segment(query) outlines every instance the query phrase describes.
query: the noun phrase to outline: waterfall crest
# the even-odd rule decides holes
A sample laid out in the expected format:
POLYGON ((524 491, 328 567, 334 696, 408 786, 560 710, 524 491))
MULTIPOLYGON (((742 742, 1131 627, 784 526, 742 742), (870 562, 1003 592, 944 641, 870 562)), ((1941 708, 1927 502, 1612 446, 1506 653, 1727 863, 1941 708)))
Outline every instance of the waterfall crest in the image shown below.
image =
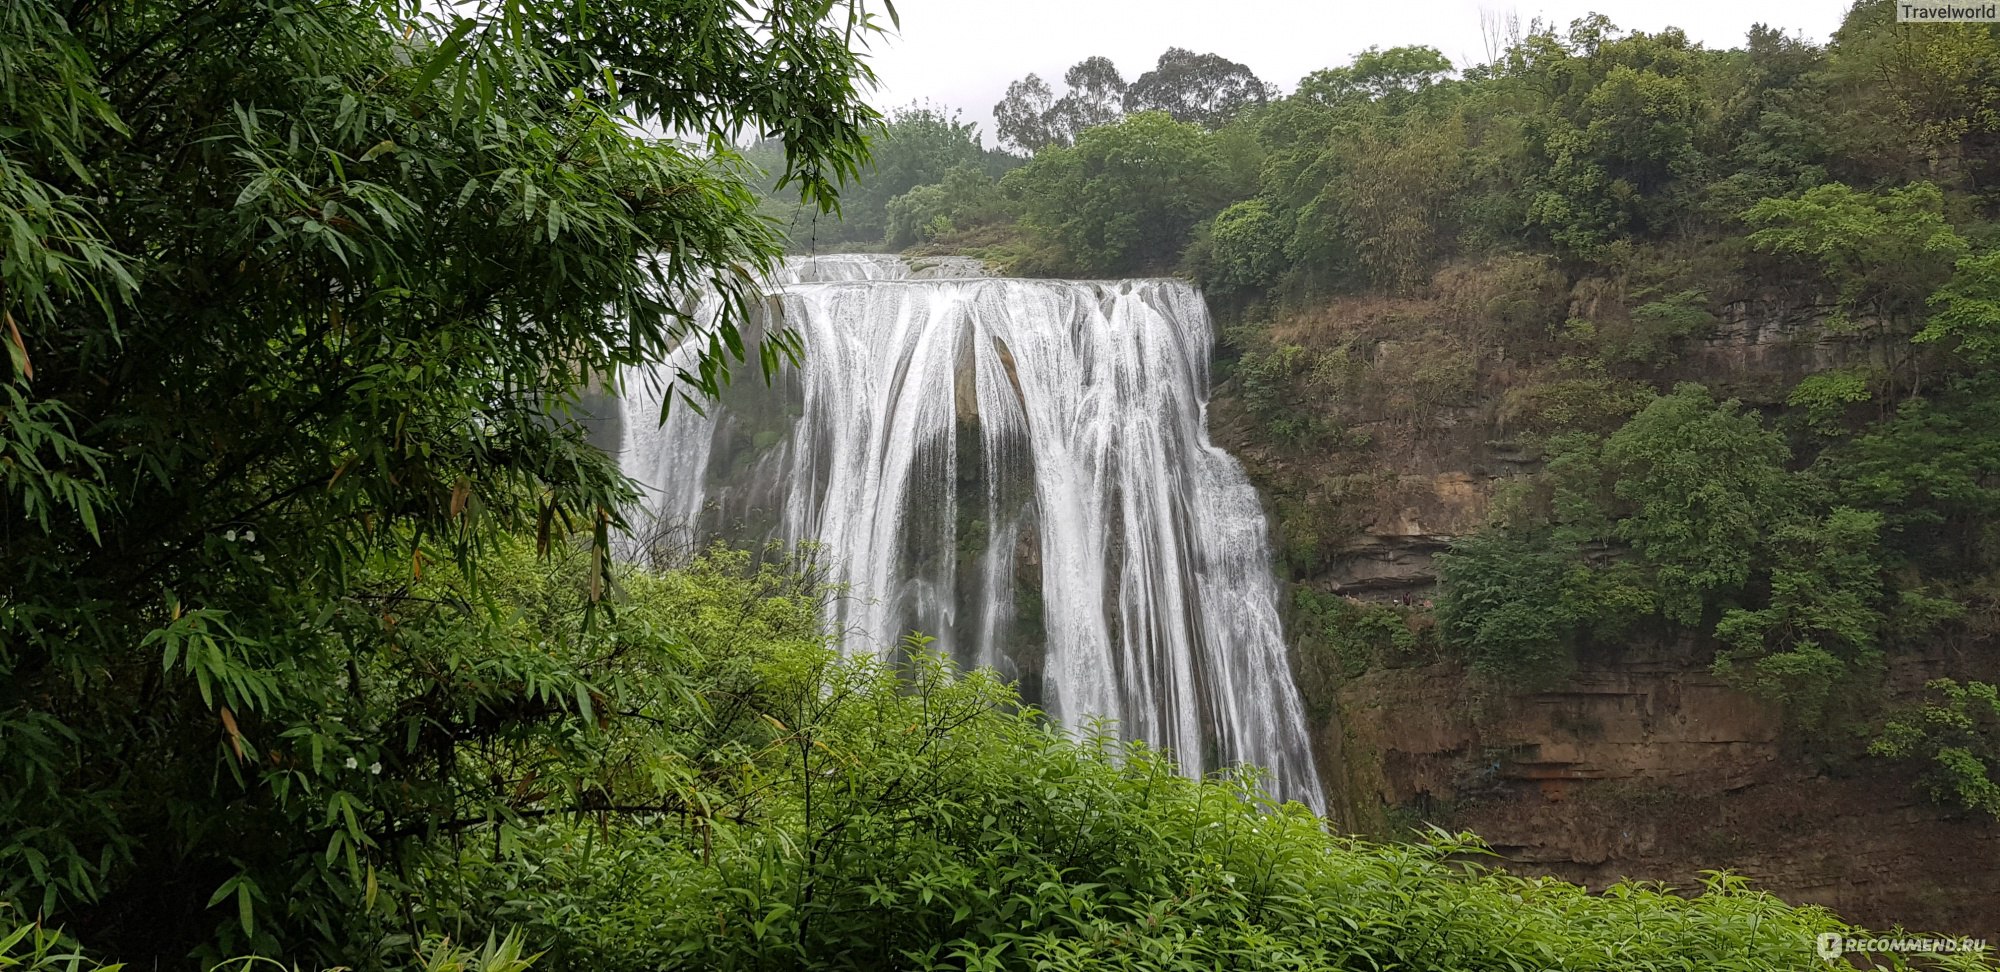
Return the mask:
POLYGON ((623 468, 647 489, 645 515, 737 541, 817 541, 835 582, 849 587, 831 619, 849 651, 887 654, 908 631, 924 631, 963 663, 990 666, 1021 682, 1024 696, 1067 726, 1114 719, 1124 734, 1171 750, 1189 774, 1243 762, 1266 767, 1272 793, 1324 810, 1301 703, 1287 664, 1263 512, 1239 463, 1211 443, 1205 422, 1212 329, 1203 301, 1189 286, 1171 279, 1089 282, 979 278, 967 260, 918 268, 891 256, 841 256, 791 261, 772 283, 782 323, 801 334, 806 361, 771 384, 740 382, 703 414, 677 406, 662 426, 658 396, 672 382, 636 382, 625 403, 623 468))

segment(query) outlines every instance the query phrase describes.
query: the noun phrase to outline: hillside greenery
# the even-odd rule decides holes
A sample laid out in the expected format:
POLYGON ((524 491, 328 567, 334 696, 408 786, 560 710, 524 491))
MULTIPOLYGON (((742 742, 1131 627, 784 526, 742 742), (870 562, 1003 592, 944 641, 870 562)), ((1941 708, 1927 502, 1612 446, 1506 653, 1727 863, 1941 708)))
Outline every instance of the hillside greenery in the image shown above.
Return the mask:
MULTIPOLYGON (((1385 846, 1336 837, 1301 805, 1273 806, 1248 775, 1188 780, 1164 757, 1103 732, 1076 738, 1042 719, 988 673, 958 673, 914 638, 893 665, 840 655, 819 620, 828 589, 809 557, 717 550, 659 566, 615 566, 607 595, 587 535, 537 551, 532 537, 499 541, 480 559, 477 578, 445 563, 415 578, 396 557, 363 566, 363 588, 392 589, 396 650, 360 656, 328 686, 327 737, 244 735, 303 791, 315 779, 328 819, 265 824, 313 829, 308 874, 280 886, 264 872, 217 887, 209 948, 349 967, 512 972, 528 967, 608 969, 1183 969, 1474 968, 1815 970, 1826 967, 1811 947, 1819 933, 1855 933, 1825 910, 1790 907, 1723 874, 1684 891, 1625 883, 1595 894, 1561 881, 1506 876, 1474 837, 1434 831, 1425 840, 1385 846), (410 691, 450 692, 438 709, 497 730, 452 745, 446 726, 412 716, 410 691)), ((66 967, 76 943, 26 925, 0 938, 0 963, 40 972, 66 967)), ((240 841, 262 832, 240 821, 240 841)))

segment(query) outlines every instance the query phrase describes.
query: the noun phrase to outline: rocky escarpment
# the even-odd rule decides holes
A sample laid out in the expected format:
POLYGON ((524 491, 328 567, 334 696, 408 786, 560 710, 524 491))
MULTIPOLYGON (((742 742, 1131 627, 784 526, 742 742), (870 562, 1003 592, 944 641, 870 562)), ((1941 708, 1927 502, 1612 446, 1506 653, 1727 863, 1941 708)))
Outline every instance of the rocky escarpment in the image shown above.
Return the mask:
MULTIPOLYGON (((1924 927, 1976 935, 2000 931, 2000 893, 1987 868, 1962 866, 2000 852, 2000 826, 1935 805, 1897 768, 1857 755, 1852 740, 1800 740, 1774 707, 1721 684, 1709 671, 1713 645, 1637 643, 1597 648, 1562 685, 1547 691, 1518 694, 1476 678, 1434 654, 1382 660, 1312 702, 1321 775, 1332 782, 1335 822, 1354 831, 1391 836, 1421 824, 1470 829, 1489 841, 1511 869, 1601 886, 1626 877, 1693 886, 1710 869, 1734 870, 1788 899, 1825 904, 1868 925, 1924 927)), ((1317 451, 1279 448, 1248 398, 1265 375, 1242 373, 1218 405, 1219 429, 1266 489, 1286 548, 1297 552, 1301 520, 1338 523, 1337 535, 1316 538, 1290 565, 1295 585, 1359 602, 1426 603, 1436 579, 1435 556, 1484 523, 1498 496, 1539 462, 1524 440, 1520 388, 1545 377, 1498 357, 1481 358, 1474 378, 1431 396, 1429 409, 1410 409, 1393 344, 1437 308, 1415 303, 1386 308, 1379 302, 1331 307, 1310 322, 1279 323, 1277 343, 1330 349, 1301 382, 1339 381, 1339 427, 1317 451)), ((1815 308, 1748 299, 1721 308, 1712 332, 1681 345, 1659 373, 1661 382, 1694 380, 1755 403, 1778 403, 1801 378, 1833 368, 1880 368, 1887 356, 1865 327, 1832 331, 1815 308)), ((1961 646, 1926 657, 1899 657, 1887 683, 1893 696, 1911 698, 1931 676, 1967 677, 1985 646, 1961 646)), ((1431 338, 1432 354, 1451 354, 1450 338, 1431 338)))
MULTIPOLYGON (((2000 913, 2000 892, 1984 869, 1959 865, 2000 853, 2000 825, 1929 803, 1904 774, 1872 761, 1814 759, 1784 734, 1779 713, 1707 676, 1697 651, 1636 646, 1612 656, 1595 658, 1557 690, 1521 695, 1490 695, 1453 664, 1373 671, 1346 683, 1339 692, 1338 745, 1346 772, 1342 806, 1351 825, 1369 832, 1392 832, 1421 823, 1473 830, 1489 842, 1512 870, 1600 886, 1631 877, 1691 887, 1707 870, 1729 869, 1790 900, 1828 905, 1853 920, 1886 928, 1896 924, 1974 934, 1990 931, 2000 913)), ((1902 660, 1894 681, 1918 684, 1948 664, 1937 658, 1902 660)))
MULTIPOLYGON (((1517 405, 1508 396, 1525 374, 1502 360, 1487 367, 1463 400, 1421 416, 1362 405, 1353 424, 1370 433, 1364 469, 1371 488, 1361 497, 1346 500, 1352 531, 1333 543, 1306 579, 1330 591, 1375 599, 1419 596, 1435 584, 1434 558, 1457 537, 1476 531, 1486 520, 1493 498, 1503 483, 1538 467, 1538 453, 1522 445, 1517 405)), ((1742 397, 1754 403, 1781 401, 1787 391, 1808 375, 1837 369, 1887 367, 1885 346, 1870 339, 1871 325, 1863 320, 1835 332, 1825 326, 1824 309, 1761 298, 1728 304, 1707 336, 1683 344, 1665 371, 1665 381, 1702 381, 1721 395, 1742 397)), ((1275 457, 1225 404, 1224 414, 1235 419, 1232 446, 1248 451, 1252 468, 1311 464, 1312 458, 1275 457)), ((1327 455, 1325 461, 1355 465, 1355 457, 1327 455)), ((1377 365, 1392 360, 1396 350, 1374 354, 1377 365)))

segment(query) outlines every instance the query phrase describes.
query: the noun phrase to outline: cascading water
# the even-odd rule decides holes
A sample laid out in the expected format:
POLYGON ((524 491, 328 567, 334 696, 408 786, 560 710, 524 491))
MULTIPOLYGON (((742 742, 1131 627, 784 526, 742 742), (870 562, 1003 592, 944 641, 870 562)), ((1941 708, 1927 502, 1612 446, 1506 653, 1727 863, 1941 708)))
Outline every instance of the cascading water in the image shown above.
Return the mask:
POLYGON ((1190 774, 1237 762, 1264 766, 1272 793, 1324 809, 1300 701, 1287 667, 1263 512, 1239 464, 1210 442, 1205 421, 1212 331, 1201 296, 1176 280, 1084 282, 979 278, 963 261, 919 270, 896 257, 840 256, 790 262, 772 285, 783 322, 802 336, 806 361, 773 384, 740 383, 705 412, 679 407, 659 424, 661 381, 625 401, 623 468, 649 490, 647 513, 665 522, 741 541, 818 541, 834 581, 848 586, 832 620, 849 651, 891 652, 908 632, 923 631, 965 663, 990 666, 1021 682, 1025 696, 1067 726, 1114 719, 1124 734, 1171 750, 1190 774))

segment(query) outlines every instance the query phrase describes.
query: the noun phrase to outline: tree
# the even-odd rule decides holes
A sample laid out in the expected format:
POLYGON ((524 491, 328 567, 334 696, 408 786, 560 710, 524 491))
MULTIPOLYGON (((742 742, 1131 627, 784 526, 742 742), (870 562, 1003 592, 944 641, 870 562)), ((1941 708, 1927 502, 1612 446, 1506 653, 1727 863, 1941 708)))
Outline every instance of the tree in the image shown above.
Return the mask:
POLYGON ((1448 79, 1456 71, 1452 62, 1436 49, 1425 46, 1409 46, 1383 50, 1373 46, 1357 55, 1351 65, 1313 72, 1301 81, 1295 96, 1328 105, 1339 105, 1363 102, 1399 104, 1408 96, 1423 93, 1448 79))
POLYGON ((1788 706, 1789 715, 1806 725, 1819 721, 1832 694, 1856 676, 1870 672, 1879 662, 1878 633, 1884 619, 1880 604, 1883 592, 1882 568, 1878 551, 1882 515, 1840 506, 1822 518, 1784 523, 1771 532, 1770 598, 1762 608, 1728 610, 1717 625, 1716 636, 1726 647, 1714 663, 1717 676, 1788 706))
MULTIPOLYGON (((491 664, 400 624, 427 609, 408 594, 419 578, 454 569, 474 578, 501 537, 586 535, 599 565, 630 489, 604 455, 588 447, 572 411, 585 385, 686 348, 685 394, 713 393, 750 352, 742 335, 752 273, 777 257, 780 242, 755 212, 748 170, 719 137, 698 146, 641 136, 646 123, 689 135, 750 130, 783 139, 783 181, 823 206, 858 168, 876 115, 861 98, 869 73, 849 45, 874 26, 865 6, 611 0, 593 5, 211 2, 92 5, 20 0, 0 14, 0 85, 11 119, 0 131, 0 210, 13 228, 0 270, 0 521, 0 898, 153 967, 247 950, 333 964, 332 944, 369 915, 378 879, 410 839, 433 832, 432 799, 490 807, 508 788, 457 756, 515 732, 593 711, 588 681, 535 669, 533 655, 491 664), (679 297, 704 286, 729 297, 719 320, 690 320, 679 297)), ((758 355, 768 371, 796 346, 774 336, 758 355)), ((583 582, 594 600, 607 590, 602 569, 583 582)))
POLYGON ((1949 281, 1929 297, 1927 303, 1935 309, 1923 328, 1912 338, 1919 343, 1951 340, 1957 353, 1974 365, 1988 365, 2000 360, 2000 249, 1971 255, 1959 260, 1949 281))
POLYGON ((1072 66, 1063 77, 1068 90, 1059 100, 1045 82, 1033 74, 1010 84, 1005 98, 993 108, 1002 146, 1030 155, 1050 147, 1070 147, 1089 128, 1116 122, 1124 114, 1123 101, 1128 86, 1113 62, 1102 56, 1092 56, 1072 66))
POLYGON ((1511 535, 1501 530, 1461 539, 1438 562, 1440 590, 1437 606, 1440 633, 1446 644, 1464 654, 1475 671, 1487 677, 1531 687, 1544 686, 1568 672, 1574 663, 1571 654, 1578 632, 1588 624, 1588 605, 1573 597, 1573 580, 1587 571, 1578 550, 1550 544, 1545 537, 1511 535))
POLYGON ((1182 48, 1171 48, 1160 57, 1154 69, 1141 75, 1124 93, 1124 107, 1127 112, 1165 111, 1178 121, 1212 129, 1220 128, 1245 107, 1264 104, 1271 96, 1271 89, 1254 75, 1248 67, 1213 54, 1198 54, 1182 48))
POLYGON ((1741 215, 1755 230, 1748 239, 1759 250, 1802 257, 1826 279, 1845 314, 1870 314, 1906 320, 1918 313, 1932 293, 1947 280, 1956 261, 1967 253, 1967 244, 1944 217, 1944 195, 1934 183, 1915 183, 1878 193, 1859 191, 1837 182, 1811 188, 1795 197, 1763 199, 1741 215))
POLYGON ((1821 453, 1812 468, 1813 478, 1826 487, 1839 502, 1884 516, 1884 542, 1906 560, 1933 577, 1979 576, 1992 565, 1995 552, 1985 537, 1985 526, 2000 514, 2000 398, 1991 375, 1956 380, 1930 397, 1905 402, 1891 415, 1821 453))
POLYGON ((1220 295, 1264 288, 1274 282, 1284 269, 1283 226, 1265 201, 1252 199, 1229 206, 1213 219, 1193 261, 1200 281, 1210 293, 1220 295))
POLYGON ((1176 261, 1196 225, 1226 204, 1223 170, 1208 133, 1158 112, 1145 112, 1085 132, 1074 148, 1045 150, 1033 162, 1008 174, 1001 185, 1023 206, 1023 220, 1061 246, 1082 273, 1123 273, 1145 268, 1164 268, 1176 261))
POLYGON ((995 181, 977 166, 961 164, 947 171, 939 182, 917 187, 887 203, 887 243, 893 247, 906 247, 951 233, 997 222, 1008 215, 1004 199, 995 181))
POLYGON ((1953 679, 1934 679, 1926 685, 1933 698, 1896 714, 1886 724, 1868 750, 1873 755, 1917 763, 1925 767, 1923 784, 1935 800, 2000 820, 2000 782, 1993 777, 2000 766, 2000 689, 1990 683, 1975 681, 1961 683, 1953 679))
POLYGON ((1591 259, 1605 246, 1623 238, 1659 236, 1696 209, 1716 155, 1722 150, 1715 137, 1716 110, 1708 78, 1717 59, 1676 30, 1624 35, 1604 17, 1593 16, 1574 22, 1564 37, 1546 29, 1532 34, 1510 54, 1501 88, 1523 98, 1521 177, 1529 196, 1525 216, 1559 251, 1591 259))
POLYGON ((1828 48, 1826 82, 1836 97, 1830 100, 1832 131, 1842 163, 1855 184, 1876 184, 1925 179, 1971 190, 1992 183, 1996 144, 2000 146, 2000 88, 1990 67, 2000 52, 2000 34, 1986 24, 1899 24, 1893 0, 1863 0, 1852 5, 1828 48))
MULTIPOLYGON (((882 242, 888 231, 890 201, 920 186, 937 183, 957 166, 986 170, 989 180, 1005 170, 991 156, 1011 161, 1010 157, 983 148, 976 124, 964 121, 958 111, 924 101, 894 109, 869 136, 869 157, 853 180, 842 188, 836 216, 824 218, 818 206, 803 202, 784 203, 772 171, 772 191, 767 195, 766 210, 788 227, 793 244, 808 247, 827 244, 882 242)), ((775 155, 780 146, 771 145, 756 153, 760 162, 775 155)))
POLYGON ((1086 129, 1117 122, 1123 115, 1123 99, 1128 86, 1114 64, 1106 58, 1097 55, 1070 67, 1064 79, 1069 91, 1050 108, 1048 124, 1056 144, 1071 145, 1086 129))
MULTIPOLYGON (((1916 362, 1908 343, 1918 335, 1928 299, 1952 277, 1953 269, 1970 247, 1945 218, 1943 192, 1933 183, 1916 183, 1880 192, 1863 192, 1839 183, 1827 183, 1790 198, 1766 198, 1741 214, 1756 229, 1748 239, 1759 250, 1796 257, 1814 269, 1833 292, 1839 314, 1834 326, 1866 332, 1879 342, 1912 392, 1921 387, 1916 362)), ((1980 263, 1971 261, 1953 289, 1938 297, 1947 314, 1941 328, 1965 328, 1972 320, 1980 263)), ((1945 334, 1940 330, 1925 332, 1933 337, 1945 334)))
POLYGON ((997 133, 1001 144, 1031 155, 1051 145, 1058 144, 1058 136, 1051 124, 1050 113, 1054 103, 1053 91, 1036 74, 1030 74, 1026 78, 1010 83, 1005 96, 993 109, 997 133))
POLYGON ((1660 396, 1604 442, 1604 470, 1618 504, 1616 534, 1651 565, 1663 613, 1669 620, 1692 626, 1717 599, 1739 593, 1750 578, 1753 560, 1745 554, 1757 548, 1764 530, 1788 509, 1787 449, 1782 438, 1734 401, 1717 403, 1704 387, 1683 383, 1670 395, 1660 396))

